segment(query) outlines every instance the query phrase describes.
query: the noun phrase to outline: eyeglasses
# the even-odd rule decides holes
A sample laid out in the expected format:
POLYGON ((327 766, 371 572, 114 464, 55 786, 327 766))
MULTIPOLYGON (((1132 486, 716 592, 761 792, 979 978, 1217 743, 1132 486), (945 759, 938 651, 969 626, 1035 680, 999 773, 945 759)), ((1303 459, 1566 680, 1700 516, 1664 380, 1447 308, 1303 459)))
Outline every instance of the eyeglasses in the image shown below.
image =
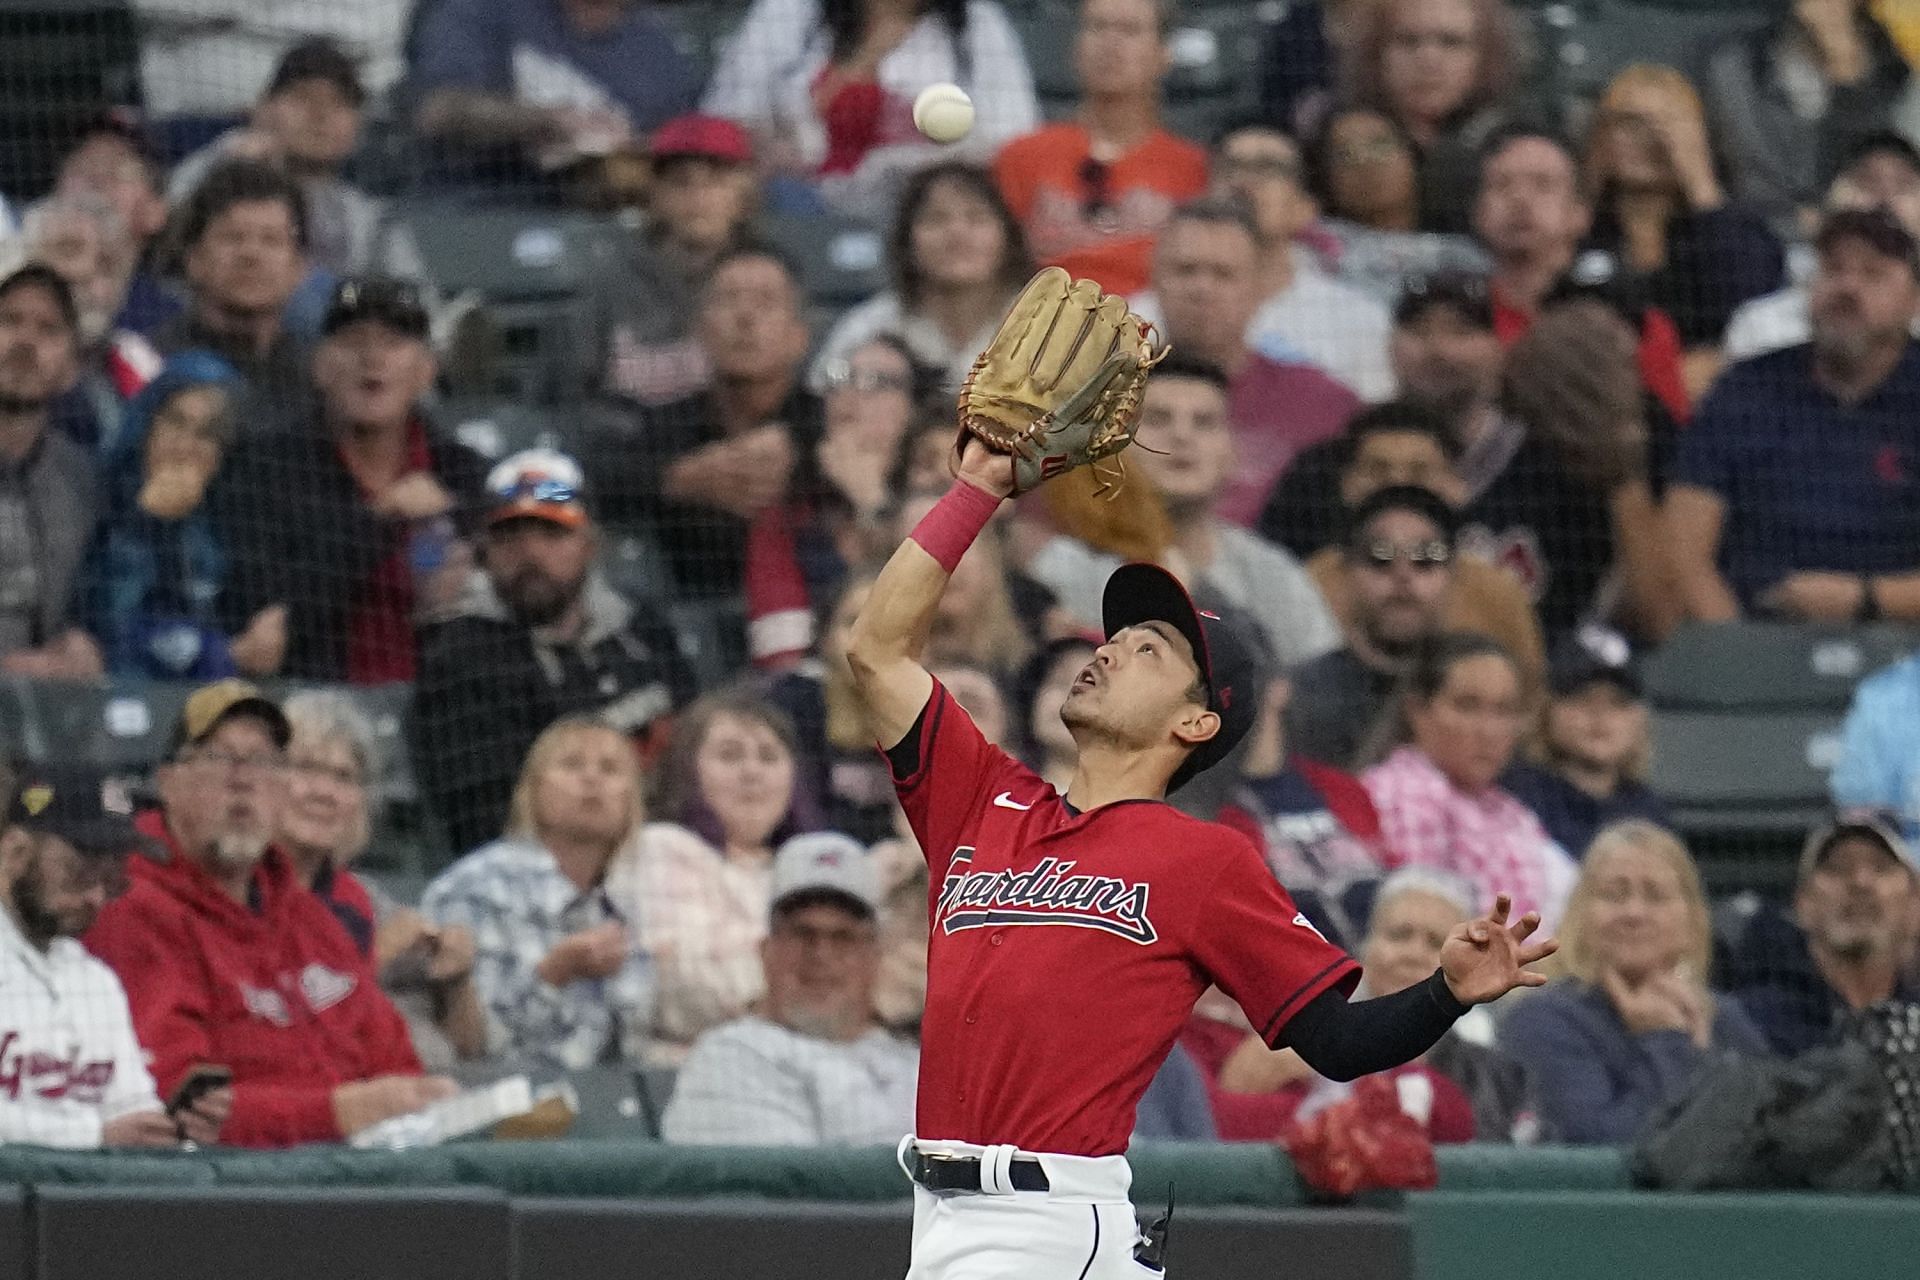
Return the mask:
POLYGON ((908 394, 912 388, 911 376, 883 370, 855 368, 846 360, 835 360, 827 363, 822 372, 821 387, 823 391, 850 390, 861 392, 894 392, 908 394))
POLYGON ((288 764, 289 771, 302 778, 311 781, 324 781, 348 788, 358 788, 364 785, 363 775, 358 769, 347 766, 331 766, 294 761, 288 764))
POLYGON ((1451 562, 1454 553, 1452 547, 1442 540, 1435 539, 1404 544, 1399 544, 1386 540, 1377 540, 1366 543, 1356 549, 1360 562, 1371 568, 1385 571, 1403 560, 1416 570, 1433 570, 1445 567, 1451 562))
POLYGON ((278 774, 288 767, 286 756, 276 753, 260 753, 241 755, 219 749, 204 749, 187 756, 188 762, 200 764, 228 773, 234 773, 244 768, 278 774))
POLYGON ((580 496, 576 487, 562 480, 536 475, 519 476, 510 484, 496 488, 491 496, 499 503, 530 501, 544 504, 563 505, 578 501, 580 496))

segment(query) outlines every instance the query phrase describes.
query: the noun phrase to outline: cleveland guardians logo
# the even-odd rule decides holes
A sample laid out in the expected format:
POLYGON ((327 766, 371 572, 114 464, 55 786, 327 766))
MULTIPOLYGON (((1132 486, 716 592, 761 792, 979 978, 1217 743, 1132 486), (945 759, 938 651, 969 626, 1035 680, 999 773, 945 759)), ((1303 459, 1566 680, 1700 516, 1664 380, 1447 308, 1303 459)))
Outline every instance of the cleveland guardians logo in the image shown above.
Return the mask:
POLYGON ((970 867, 975 849, 964 846, 956 850, 934 911, 944 933, 1003 926, 1064 926, 1099 929, 1141 945, 1153 944, 1158 936, 1148 916, 1149 885, 1106 876, 1072 874, 1076 862, 1046 858, 1027 871, 974 872, 970 867))

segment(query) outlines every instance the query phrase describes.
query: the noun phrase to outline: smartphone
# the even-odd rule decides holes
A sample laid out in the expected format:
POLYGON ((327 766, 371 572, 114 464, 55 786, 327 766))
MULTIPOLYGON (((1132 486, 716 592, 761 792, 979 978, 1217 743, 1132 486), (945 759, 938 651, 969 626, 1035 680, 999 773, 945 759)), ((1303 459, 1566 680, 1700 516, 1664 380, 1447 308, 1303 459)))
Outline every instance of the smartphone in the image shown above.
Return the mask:
POLYGON ((192 1067, 166 1103, 165 1112, 170 1116, 192 1108, 200 1099, 213 1090, 231 1085, 233 1072, 226 1066, 205 1064, 192 1067))

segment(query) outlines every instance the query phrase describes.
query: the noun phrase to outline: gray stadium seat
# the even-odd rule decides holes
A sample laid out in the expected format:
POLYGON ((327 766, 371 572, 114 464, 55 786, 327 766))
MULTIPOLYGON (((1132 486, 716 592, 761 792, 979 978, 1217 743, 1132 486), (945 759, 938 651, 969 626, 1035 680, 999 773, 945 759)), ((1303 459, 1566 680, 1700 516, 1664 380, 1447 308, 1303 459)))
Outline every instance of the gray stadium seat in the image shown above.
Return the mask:
POLYGON ((1773 20, 1767 0, 1595 0, 1537 0, 1524 6, 1541 62, 1539 78, 1550 86, 1560 108, 1576 116, 1596 99, 1614 75, 1630 63, 1643 62, 1671 65, 1696 79, 1713 47, 1773 20))
POLYGON ((1754 831, 1802 830, 1828 806, 1827 780, 1838 752, 1840 715, 1819 710, 1746 713, 1715 711, 1660 711, 1653 717, 1654 760, 1650 785, 1673 805, 1683 827, 1754 831))
POLYGON ((164 758, 179 712, 194 685, 139 681, 117 681, 106 683, 47 681, 33 684, 31 694, 38 741, 31 746, 41 759, 80 759, 111 771, 144 771, 164 758))
POLYGON ((796 265, 810 303, 831 311, 841 311, 864 300, 887 286, 884 230, 867 223, 836 215, 768 215, 759 222, 760 233, 796 265))
POLYGON ((634 1078, 637 1094, 649 1125, 656 1137, 661 1135, 664 1112, 671 1099, 677 1078, 677 1070, 664 1066, 641 1066, 634 1071, 634 1078))
POLYGON ((677 600, 666 606, 666 615, 678 638, 683 656, 692 668, 702 689, 712 689, 723 685, 746 670, 744 606, 738 599, 677 600))
POLYGON ((39 742, 38 727, 34 719, 31 689, 27 681, 11 677, 0 677, 0 759, 33 759, 42 754, 39 742))
POLYGON ((648 1141, 659 1137, 657 1117, 645 1103, 634 1067, 625 1064, 613 1063, 567 1073, 565 1078, 572 1088, 578 1103, 578 1113, 568 1136, 593 1140, 648 1141))
POLYGON ((1707 710, 1762 709, 1844 710, 1859 680, 1920 647, 1920 631, 1897 626, 1825 627, 1769 622, 1742 622, 1717 625, 1690 625, 1680 629, 1646 661, 1644 676, 1649 697, 1656 707, 1707 710))
POLYGON ((431 410, 434 420, 463 444, 494 462, 524 449, 541 448, 569 449, 568 417, 564 412, 497 397, 443 401, 431 410))

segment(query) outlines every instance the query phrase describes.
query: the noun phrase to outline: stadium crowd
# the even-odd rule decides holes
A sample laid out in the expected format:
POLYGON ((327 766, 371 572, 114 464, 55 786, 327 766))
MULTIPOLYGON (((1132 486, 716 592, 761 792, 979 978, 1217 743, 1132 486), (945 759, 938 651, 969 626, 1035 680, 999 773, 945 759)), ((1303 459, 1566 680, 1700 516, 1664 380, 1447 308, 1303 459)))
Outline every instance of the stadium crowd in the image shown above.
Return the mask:
MULTIPOLYGON (((1803 0, 1684 68, 1634 61, 1583 103, 1549 92, 1521 14, 1501 0, 1298 0, 1264 28, 1257 109, 1191 137, 1169 108, 1186 28, 1174 0, 1080 0, 1062 68, 1031 66, 1012 0, 759 0, 735 14, 706 76, 655 9, 625 0, 433 0, 329 4, 325 30, 257 29, 236 21, 155 34, 142 51, 145 116, 114 103, 63 136, 47 190, 11 190, 0 276, 0 667, 11 687, 172 688, 154 758, 130 777, 57 738, 14 767, 0 840, 0 1141, 69 1146, 341 1142, 497 1074, 629 1065, 675 1081, 660 1127, 673 1143, 883 1143, 911 1130, 929 888, 883 757, 861 735, 844 648, 876 566, 947 486, 956 387, 1034 267, 1055 263, 1129 297, 1174 349, 1152 377, 1118 497, 1073 474, 1021 501, 960 563, 927 644, 927 664, 992 741, 1063 786, 1074 756, 1058 707, 1099 644, 1099 584, 1125 560, 1158 561, 1243 628, 1268 665, 1256 731, 1228 765, 1173 799, 1242 831, 1320 930, 1355 951, 1377 996, 1431 974, 1447 931, 1506 891, 1564 939, 1554 983, 1491 1018, 1478 1010, 1402 1075, 1401 1097, 1434 1141, 1627 1142, 1725 1053, 1784 1058, 1843 1038, 1859 1011, 1920 992, 1920 652, 1860 684, 1831 777, 1835 816, 1807 831, 1789 896, 1729 931, 1648 768, 1652 737, 1641 659, 1684 625, 1920 623, 1920 31, 1888 4, 1803 0), (503 449, 458 412, 514 359, 490 301, 434 277, 418 210, 484 204, 593 214, 618 237, 578 301, 586 320, 531 391, 554 430, 503 449), (857 306, 826 307, 773 225, 820 237, 870 227, 884 278, 857 306), (969 88, 979 116, 966 140, 938 147, 913 131, 914 94, 942 80, 969 88), (403 731, 381 732, 368 693, 407 690, 403 731), (163 1107, 203 1065, 229 1067, 232 1082, 163 1107)), ((1138 1136, 1277 1141, 1345 1095, 1210 994, 1142 1104, 1138 1136)))

